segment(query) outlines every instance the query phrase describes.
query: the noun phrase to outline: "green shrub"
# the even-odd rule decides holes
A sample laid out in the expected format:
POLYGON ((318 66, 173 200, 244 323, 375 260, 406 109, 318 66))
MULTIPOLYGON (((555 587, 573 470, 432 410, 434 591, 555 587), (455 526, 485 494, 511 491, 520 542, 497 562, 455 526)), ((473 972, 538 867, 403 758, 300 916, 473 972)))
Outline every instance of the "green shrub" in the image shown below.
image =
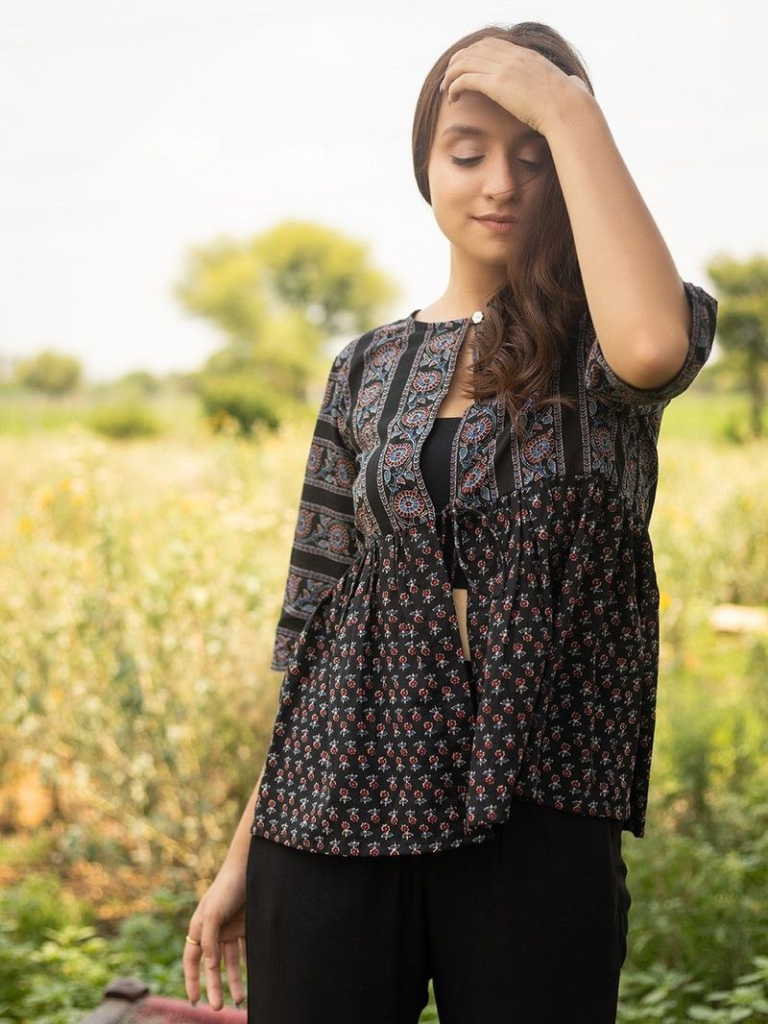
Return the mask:
POLYGON ((9 890, 0 891, 0 906, 3 918, 14 923, 14 934, 17 940, 35 942, 46 928, 58 929, 72 924, 79 925, 86 921, 90 923, 91 918, 86 907, 64 892, 60 881, 50 873, 44 874, 37 873, 28 875, 20 884, 9 890))
POLYGON ((161 382, 159 378, 150 372, 145 370, 136 370, 125 374, 115 382, 120 387, 131 389, 140 394, 148 395, 158 393, 161 389, 161 382))
POLYGON ((198 391, 211 429, 215 432, 228 429, 227 419, 233 420, 241 433, 249 433, 257 422, 265 423, 270 429, 276 429, 281 419, 278 399, 253 378, 240 373, 236 374, 211 374, 198 377, 198 391))
POLYGON ((134 976, 147 983, 152 993, 186 998, 181 959, 184 930, 196 900, 179 897, 161 888, 154 896, 155 913, 134 913, 119 923, 116 935, 108 935, 92 921, 92 908, 64 893, 57 879, 50 875, 31 876, 11 890, 0 891, 0 1024, 76 1024, 100 1003, 105 986, 119 976, 134 976))
POLYGON ((78 386, 81 376, 81 368, 78 359, 47 350, 27 360, 22 361, 16 368, 16 380, 25 387, 54 395, 61 395, 73 390, 78 386))
POLYGON ((160 433, 160 423, 147 407, 132 400, 126 400, 117 404, 101 406, 92 412, 86 419, 87 426, 97 433, 117 439, 155 436, 160 433))

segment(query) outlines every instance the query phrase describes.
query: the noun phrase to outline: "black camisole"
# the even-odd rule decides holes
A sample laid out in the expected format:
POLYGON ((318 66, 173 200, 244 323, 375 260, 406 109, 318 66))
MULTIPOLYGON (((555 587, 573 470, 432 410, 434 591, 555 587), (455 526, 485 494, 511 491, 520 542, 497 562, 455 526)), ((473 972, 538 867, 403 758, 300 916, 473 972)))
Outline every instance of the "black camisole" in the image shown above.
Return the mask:
MULTIPOLYGON (((436 417, 432 429, 428 435, 421 450, 420 467, 423 478, 436 512, 441 512, 449 501, 450 495, 450 484, 449 473, 451 449, 454 436, 462 417, 436 417)), ((444 523, 443 555, 452 585, 459 588, 468 588, 468 583, 459 563, 455 558, 454 542, 451 517, 446 517, 444 523)))

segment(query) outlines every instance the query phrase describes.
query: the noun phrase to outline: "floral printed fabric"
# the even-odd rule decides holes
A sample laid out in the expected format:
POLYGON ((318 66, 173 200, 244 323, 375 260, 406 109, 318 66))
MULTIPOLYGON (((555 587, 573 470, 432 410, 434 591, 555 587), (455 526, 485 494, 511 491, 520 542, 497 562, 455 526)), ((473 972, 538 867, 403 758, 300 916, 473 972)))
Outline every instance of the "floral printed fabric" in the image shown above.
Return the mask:
POLYGON ((654 732, 658 660, 658 593, 649 525, 657 479, 657 442, 664 406, 689 386, 711 353, 718 303, 699 286, 683 282, 693 316, 688 356, 676 376, 658 389, 637 389, 618 377, 604 357, 587 308, 572 344, 558 361, 550 395, 569 393, 577 400, 576 410, 549 403, 529 411, 515 434, 500 400, 477 401, 465 412, 451 447, 450 503, 436 514, 419 469, 419 455, 450 382, 469 319, 427 324, 409 316, 356 337, 334 358, 308 457, 283 606, 276 633, 271 667, 285 674, 251 832, 295 848, 346 855, 418 854, 493 839, 513 800, 532 800, 572 813, 614 818, 640 839, 644 834, 654 732), (466 669, 441 541, 448 520, 468 589, 467 624, 475 679, 466 669))

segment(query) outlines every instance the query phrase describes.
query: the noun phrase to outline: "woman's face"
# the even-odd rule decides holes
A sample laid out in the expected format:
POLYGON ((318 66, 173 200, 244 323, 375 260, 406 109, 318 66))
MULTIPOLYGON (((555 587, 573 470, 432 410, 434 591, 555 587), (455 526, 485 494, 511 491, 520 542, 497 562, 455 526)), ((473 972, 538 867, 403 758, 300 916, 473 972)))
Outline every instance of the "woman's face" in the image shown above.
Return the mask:
POLYGON ((551 166, 551 156, 546 138, 481 93, 467 90, 450 106, 446 96, 442 99, 427 172, 433 212, 441 230, 453 245, 467 255, 484 263, 505 264, 509 250, 519 240, 523 225, 514 225, 500 233, 477 219, 488 214, 515 219, 528 207, 551 166))

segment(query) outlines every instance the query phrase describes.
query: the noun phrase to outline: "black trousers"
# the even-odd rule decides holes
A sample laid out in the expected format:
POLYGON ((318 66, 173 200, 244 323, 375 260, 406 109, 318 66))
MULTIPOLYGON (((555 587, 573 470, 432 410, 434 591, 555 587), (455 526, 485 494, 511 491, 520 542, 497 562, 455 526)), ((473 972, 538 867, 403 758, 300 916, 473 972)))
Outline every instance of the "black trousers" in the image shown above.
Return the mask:
POLYGON ((433 853, 387 857, 351 857, 298 850, 258 836, 251 837, 246 886, 246 954, 249 1024, 362 1024, 416 1024, 428 1000, 428 981, 432 979, 440 1024, 615 1024, 620 971, 626 957, 630 897, 621 849, 621 822, 611 819, 582 816, 526 801, 514 801, 508 821, 498 827, 494 841, 433 853))

